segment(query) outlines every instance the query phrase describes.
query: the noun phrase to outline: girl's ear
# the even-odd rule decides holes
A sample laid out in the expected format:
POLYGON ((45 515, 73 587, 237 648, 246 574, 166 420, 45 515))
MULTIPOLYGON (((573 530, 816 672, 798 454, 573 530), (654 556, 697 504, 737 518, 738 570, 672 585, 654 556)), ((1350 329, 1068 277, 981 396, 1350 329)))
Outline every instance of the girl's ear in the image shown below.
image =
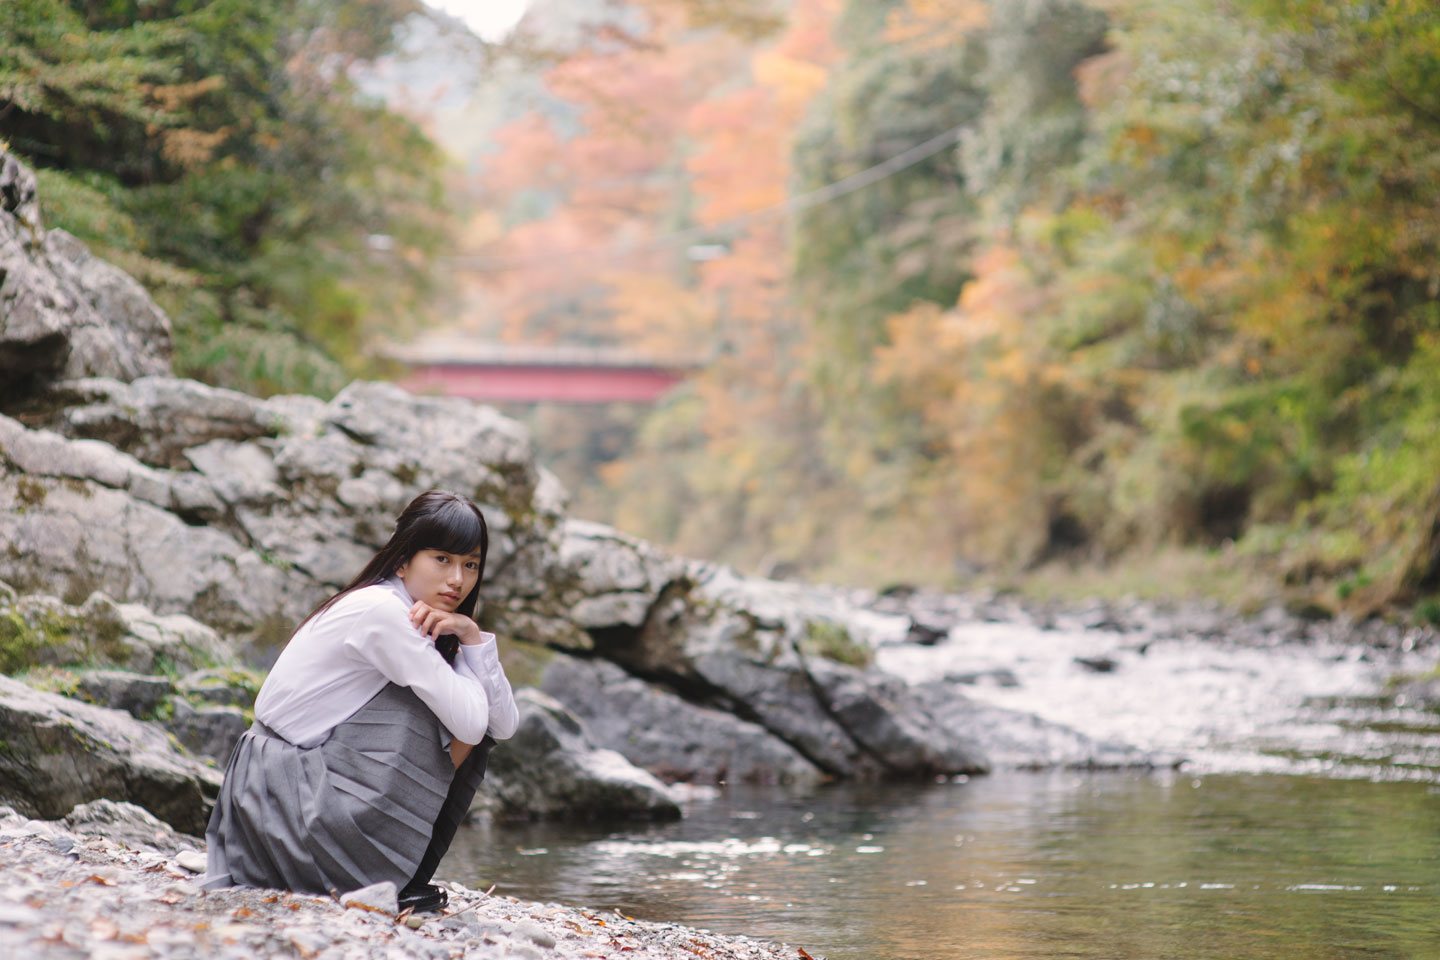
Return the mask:
POLYGON ((405 578, 409 564, 408 560, 396 569, 395 574, 397 576, 403 581, 405 578))

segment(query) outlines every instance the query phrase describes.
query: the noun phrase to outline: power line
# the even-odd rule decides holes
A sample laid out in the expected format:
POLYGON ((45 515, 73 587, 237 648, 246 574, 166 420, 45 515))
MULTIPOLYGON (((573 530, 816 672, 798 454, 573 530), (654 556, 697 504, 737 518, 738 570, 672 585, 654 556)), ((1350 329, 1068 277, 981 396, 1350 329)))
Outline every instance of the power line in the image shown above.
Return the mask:
POLYGON ((754 222, 816 207, 867 187, 911 167, 959 141, 968 124, 960 124, 864 170, 777 203, 705 226, 697 226, 656 236, 622 249, 612 246, 565 250, 534 257, 490 257, 479 255, 462 255, 439 258, 456 265, 497 269, 544 263, 549 264, 582 258, 592 261, 611 261, 666 247, 685 245, 732 235, 754 222))

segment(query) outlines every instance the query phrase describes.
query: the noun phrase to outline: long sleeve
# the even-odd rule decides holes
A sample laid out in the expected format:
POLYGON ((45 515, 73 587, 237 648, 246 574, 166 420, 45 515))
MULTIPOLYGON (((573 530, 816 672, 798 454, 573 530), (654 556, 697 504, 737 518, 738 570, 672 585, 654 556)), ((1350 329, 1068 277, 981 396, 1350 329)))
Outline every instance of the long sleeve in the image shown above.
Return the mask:
POLYGON ((478 645, 461 645, 455 664, 455 672, 479 683, 486 692, 489 708, 488 734, 497 740, 511 738, 518 727, 519 715, 511 686, 499 660, 497 643, 493 634, 483 633, 484 641, 478 645))
POLYGON ((411 689, 431 710, 450 733, 462 742, 478 743, 490 726, 490 703, 484 682, 473 675, 467 677, 447 663, 430 640, 411 623, 402 604, 387 602, 375 604, 344 638, 343 648, 347 655, 372 666, 388 680, 411 689))

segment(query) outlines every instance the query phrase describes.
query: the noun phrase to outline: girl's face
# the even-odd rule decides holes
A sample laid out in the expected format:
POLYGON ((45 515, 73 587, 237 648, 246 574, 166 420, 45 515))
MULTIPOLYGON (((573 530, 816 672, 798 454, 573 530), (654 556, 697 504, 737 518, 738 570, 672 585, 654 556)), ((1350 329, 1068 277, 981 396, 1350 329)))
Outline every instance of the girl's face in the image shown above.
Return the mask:
POLYGON ((426 549, 418 552, 397 570, 397 575, 401 578, 412 598, 444 611, 454 611, 475 586, 480 576, 480 553, 456 554, 443 551, 426 549))

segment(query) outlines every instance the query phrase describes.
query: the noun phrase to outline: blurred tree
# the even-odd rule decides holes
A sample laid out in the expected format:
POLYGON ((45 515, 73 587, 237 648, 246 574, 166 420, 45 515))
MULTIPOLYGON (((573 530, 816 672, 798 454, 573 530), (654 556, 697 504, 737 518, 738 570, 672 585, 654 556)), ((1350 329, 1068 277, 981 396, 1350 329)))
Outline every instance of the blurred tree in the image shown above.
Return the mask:
POLYGON ((346 76, 351 62, 383 52, 398 20, 417 7, 411 0, 157 0, 12 0, 0 13, 0 134, 40 169, 47 220, 71 230, 146 282, 175 320, 178 372, 261 392, 284 390, 333 391, 364 364, 365 342, 380 329, 403 326, 432 290, 425 257, 444 239, 438 153, 411 125, 376 105, 361 102, 346 76))

